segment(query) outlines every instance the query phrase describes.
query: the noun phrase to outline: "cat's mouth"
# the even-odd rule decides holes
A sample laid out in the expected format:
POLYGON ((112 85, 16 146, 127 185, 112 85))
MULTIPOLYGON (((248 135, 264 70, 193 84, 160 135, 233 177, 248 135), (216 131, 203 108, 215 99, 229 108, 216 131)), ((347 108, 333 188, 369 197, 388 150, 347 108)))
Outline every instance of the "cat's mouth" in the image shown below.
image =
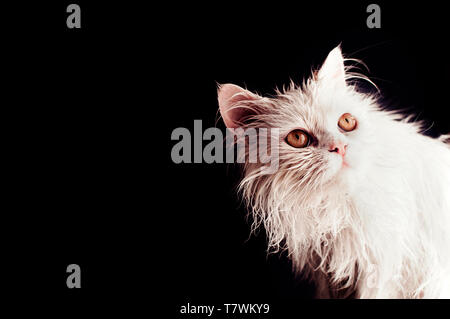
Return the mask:
POLYGON ((346 168, 350 167, 348 163, 344 157, 342 160, 342 168, 346 168))
POLYGON ((333 152, 329 158, 329 169, 327 174, 328 178, 333 179, 333 177, 336 177, 342 173, 346 174, 347 171, 353 167, 351 158, 346 157, 349 155, 347 154, 344 156, 333 152))
POLYGON ((347 160, 347 156, 342 154, 332 153, 334 154, 331 154, 333 159, 331 160, 335 161, 339 161, 341 166, 347 166, 349 165, 347 160))

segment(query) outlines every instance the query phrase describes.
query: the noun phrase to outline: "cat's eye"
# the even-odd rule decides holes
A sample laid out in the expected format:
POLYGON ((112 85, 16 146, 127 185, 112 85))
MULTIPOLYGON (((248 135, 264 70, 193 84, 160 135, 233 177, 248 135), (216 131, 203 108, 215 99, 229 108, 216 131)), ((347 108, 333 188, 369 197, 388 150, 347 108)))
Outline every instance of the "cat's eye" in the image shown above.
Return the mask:
POLYGON ((352 131, 356 128, 357 124, 357 122, 355 118, 349 113, 345 113, 339 118, 338 122, 338 126, 343 130, 347 132, 352 131))
POLYGON ((309 135, 303 131, 299 129, 298 129, 291 131, 286 137, 286 142, 293 147, 298 148, 308 147, 311 142, 311 139, 309 135))

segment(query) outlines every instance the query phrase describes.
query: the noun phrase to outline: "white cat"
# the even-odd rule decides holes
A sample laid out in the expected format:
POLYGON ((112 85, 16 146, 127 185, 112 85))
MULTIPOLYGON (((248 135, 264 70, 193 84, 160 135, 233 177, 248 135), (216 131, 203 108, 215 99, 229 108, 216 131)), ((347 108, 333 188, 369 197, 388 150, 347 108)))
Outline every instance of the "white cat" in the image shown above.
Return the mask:
POLYGON ((240 189, 254 217, 254 228, 262 224, 268 233, 270 250, 286 249, 297 272, 303 274, 315 282, 318 298, 351 296, 359 298, 450 298, 450 149, 443 139, 434 139, 420 134, 420 123, 412 123, 399 114, 381 110, 374 96, 359 92, 351 80, 359 76, 346 70, 340 47, 331 50, 321 69, 300 87, 293 85, 271 98, 259 96, 232 84, 226 84, 219 87, 218 95, 220 112, 227 128, 269 127, 280 129, 279 168, 274 174, 261 174, 257 164, 246 163, 240 189))

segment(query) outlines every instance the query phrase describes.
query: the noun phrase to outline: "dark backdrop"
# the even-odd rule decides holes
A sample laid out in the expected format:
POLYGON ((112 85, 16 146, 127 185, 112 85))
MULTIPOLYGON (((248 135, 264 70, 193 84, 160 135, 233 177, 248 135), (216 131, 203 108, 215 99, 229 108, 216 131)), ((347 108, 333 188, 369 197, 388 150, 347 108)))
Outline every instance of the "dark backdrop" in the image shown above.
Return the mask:
MULTIPOLYGON (((309 76, 311 68, 321 64, 330 50, 341 42, 344 54, 363 60, 371 70, 370 76, 380 88, 384 102, 393 107, 408 107, 431 125, 427 133, 434 136, 450 131, 450 126, 446 115, 449 71, 446 12, 439 2, 427 4, 375 2, 381 6, 381 29, 367 29, 367 1, 332 3, 320 1, 274 2, 270 4, 229 2, 201 4, 191 2, 158 4, 78 0, 82 13, 82 29, 69 31, 65 25, 67 1, 24 4, 4 12, 15 17, 7 27, 8 51, 5 93, 8 109, 5 143, 9 146, 7 171, 12 177, 8 182, 6 196, 11 202, 6 214, 12 220, 5 227, 12 231, 5 246, 13 255, 4 262, 11 270, 6 276, 13 281, 14 296, 29 296, 41 306, 63 305, 63 314, 93 306, 98 313, 120 310, 165 311, 164 317, 174 317, 185 303, 206 304, 265 302, 272 305, 272 315, 285 318, 287 313, 300 314, 304 308, 345 311, 341 303, 314 303, 303 300, 311 298, 311 287, 295 278, 285 254, 267 255, 264 231, 250 237, 250 222, 245 219, 245 210, 234 193, 239 170, 224 164, 174 164, 171 160, 171 132, 178 127, 193 129, 194 119, 202 119, 204 128, 214 126, 217 114, 216 83, 235 83, 264 94, 272 94, 274 88, 309 76), (66 266, 72 263, 80 264, 82 271, 82 289, 69 291, 66 286, 66 266)), ((223 122, 216 125, 224 130, 223 122)))

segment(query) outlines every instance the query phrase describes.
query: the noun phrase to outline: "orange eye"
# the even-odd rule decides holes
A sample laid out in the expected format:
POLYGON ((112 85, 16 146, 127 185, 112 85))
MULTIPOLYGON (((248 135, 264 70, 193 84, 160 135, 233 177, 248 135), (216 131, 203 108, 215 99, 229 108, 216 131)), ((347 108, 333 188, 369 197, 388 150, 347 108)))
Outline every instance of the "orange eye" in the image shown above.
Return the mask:
POLYGON ((286 142, 293 147, 297 148, 301 148, 305 147, 309 145, 311 140, 309 135, 303 131, 299 129, 298 129, 291 131, 286 137, 286 142))
POLYGON ((338 126, 343 130, 347 132, 351 131, 355 129, 357 125, 357 122, 355 118, 349 113, 345 113, 339 118, 338 122, 338 126))

